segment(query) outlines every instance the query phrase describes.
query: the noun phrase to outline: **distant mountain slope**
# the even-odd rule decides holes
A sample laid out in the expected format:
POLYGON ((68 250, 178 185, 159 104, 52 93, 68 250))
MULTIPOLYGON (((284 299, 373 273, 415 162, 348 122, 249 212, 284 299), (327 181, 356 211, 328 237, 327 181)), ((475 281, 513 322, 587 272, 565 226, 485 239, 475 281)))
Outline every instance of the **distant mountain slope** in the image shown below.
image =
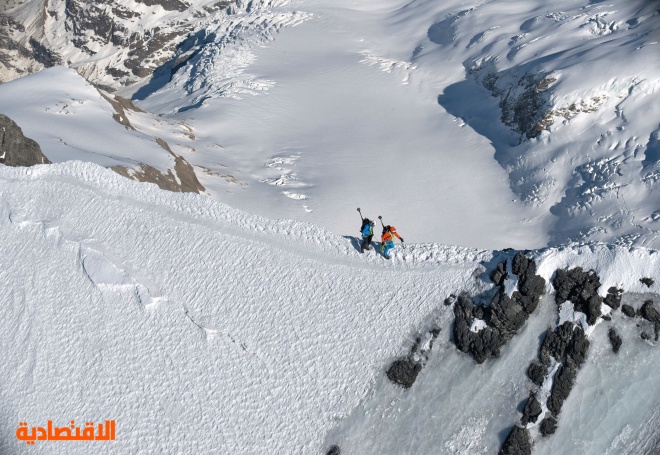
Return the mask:
POLYGON ((231 8, 232 1, 204 0, 123 0, 117 1, 57 0, 53 1, 37 0, 20 1, 12 0, 1 0, 0 5, 0 17, 3 27, 0 37, 0 81, 7 81, 44 68, 59 65, 72 66, 96 86, 109 90, 139 82, 151 75, 155 69, 166 63, 186 37, 195 33, 200 21, 231 8))
MULTIPOLYGON (((143 179, 157 170, 165 177, 150 180, 172 188, 176 155, 187 160, 201 186, 213 197, 262 215, 309 220, 339 233, 353 229, 349 207, 368 206, 380 214, 388 214, 419 240, 488 247, 559 245, 574 241, 600 241, 660 248, 660 51, 660 13, 655 2, 564 0, 556 2, 509 1, 441 2, 426 0, 358 3, 353 1, 258 0, 229 2, 195 1, 48 2, 4 0, 1 62, 11 78, 52 64, 71 66, 97 87, 132 100, 141 113, 125 108, 123 118, 144 134, 167 143, 175 157, 163 147, 153 154, 134 147, 112 163, 143 179)), ((106 165, 107 149, 93 141, 84 141, 71 156, 106 165)), ((35 136, 62 136, 36 132, 51 127, 47 124, 19 125, 35 136)), ((130 128, 115 137, 135 134, 130 128)))

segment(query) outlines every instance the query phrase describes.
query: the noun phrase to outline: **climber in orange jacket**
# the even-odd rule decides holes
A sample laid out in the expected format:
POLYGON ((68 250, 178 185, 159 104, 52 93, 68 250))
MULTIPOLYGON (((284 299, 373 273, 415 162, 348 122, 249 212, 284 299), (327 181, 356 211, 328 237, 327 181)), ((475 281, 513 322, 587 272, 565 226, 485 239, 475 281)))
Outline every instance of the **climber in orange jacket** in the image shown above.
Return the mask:
POLYGON ((394 242, 393 240, 395 235, 403 244, 404 239, 398 234, 395 227, 390 225, 388 225, 383 227, 383 231, 381 239, 382 242, 381 247, 381 251, 386 259, 390 259, 389 251, 394 248, 394 242))

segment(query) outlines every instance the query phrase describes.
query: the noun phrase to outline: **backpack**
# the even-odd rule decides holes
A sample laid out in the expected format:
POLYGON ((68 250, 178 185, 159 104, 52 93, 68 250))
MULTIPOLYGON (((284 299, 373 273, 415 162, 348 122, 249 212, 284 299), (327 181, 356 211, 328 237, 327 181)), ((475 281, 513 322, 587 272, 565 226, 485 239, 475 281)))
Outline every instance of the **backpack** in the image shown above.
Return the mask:
POLYGON ((367 225, 371 223, 371 222, 368 218, 364 218, 362 222, 361 228, 360 229, 360 233, 362 233, 362 232, 367 225))

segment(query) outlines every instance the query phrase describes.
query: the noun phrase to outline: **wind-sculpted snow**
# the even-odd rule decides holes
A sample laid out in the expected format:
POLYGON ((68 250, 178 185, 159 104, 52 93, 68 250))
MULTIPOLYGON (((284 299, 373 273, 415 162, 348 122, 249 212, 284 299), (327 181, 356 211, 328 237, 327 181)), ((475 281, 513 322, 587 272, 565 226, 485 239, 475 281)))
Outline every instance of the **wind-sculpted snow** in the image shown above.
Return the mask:
MULTIPOLYGON (((551 303, 542 298, 537 311, 495 360, 479 365, 455 349, 449 338, 453 313, 443 300, 457 289, 477 295, 492 286, 482 278, 495 257, 492 252, 429 244, 396 248, 391 261, 357 251, 355 238, 338 236, 310 224, 284 220, 270 220, 230 208, 204 196, 163 192, 154 185, 132 182, 90 163, 73 162, 28 168, 0 168, 0 234, 3 238, 0 340, 5 349, 1 370, 0 448, 3 453, 23 453, 28 446, 14 436, 19 422, 40 426, 53 419, 55 425, 113 418, 117 423, 117 439, 112 445, 39 441, 28 450, 42 453, 128 453, 145 452, 326 453, 334 443, 345 453, 478 453, 500 446, 499 434, 519 419, 515 404, 529 396, 523 370, 538 348, 538 337, 552 321, 551 303), (407 352, 421 329, 420 360, 426 364, 408 390, 390 383, 385 373, 389 365, 407 352), (431 326, 432 350, 424 337, 431 326)), ((592 334, 592 349, 563 408, 557 433, 537 447, 572 444, 559 433, 578 428, 599 447, 645 447, 654 442, 649 429, 657 405, 657 350, 654 339, 641 340, 635 324, 617 324, 624 342, 618 355, 612 353, 605 330, 592 334), (590 407, 600 410, 589 419, 580 419, 579 407, 585 393, 590 407), (602 424, 608 429, 595 435, 592 430, 602 424), (583 378, 595 387, 580 388, 583 378), (620 374, 626 381, 609 381, 620 374)), ((657 292, 638 280, 645 276, 660 282, 657 251, 601 245, 573 246, 530 253, 537 264, 537 273, 548 281, 558 266, 595 268, 605 289, 617 285, 627 292, 657 292)))
MULTIPOLYGON (((311 452, 317 450, 335 415, 346 415, 368 391, 386 360, 395 354, 409 327, 441 301, 446 290, 428 275, 457 272, 443 280, 455 287, 470 287, 473 258, 485 256, 486 252, 437 247, 442 253, 424 267, 408 266, 402 257, 386 263, 377 254, 367 258, 356 251, 352 240, 333 235, 312 225, 288 221, 271 221, 228 208, 207 197, 176 195, 130 181, 94 165, 74 161, 65 165, 1 171, 3 260, 2 344, 8 347, 3 363, 1 451, 15 453, 25 447, 14 435, 16 423, 114 418, 118 423, 117 445, 93 447, 97 453, 133 453, 140 450, 155 451, 254 453, 273 451, 280 453, 311 452)), ((35 450, 89 453, 89 446, 68 447, 51 443, 35 450)), ((410 251, 409 262, 420 255, 410 251)))

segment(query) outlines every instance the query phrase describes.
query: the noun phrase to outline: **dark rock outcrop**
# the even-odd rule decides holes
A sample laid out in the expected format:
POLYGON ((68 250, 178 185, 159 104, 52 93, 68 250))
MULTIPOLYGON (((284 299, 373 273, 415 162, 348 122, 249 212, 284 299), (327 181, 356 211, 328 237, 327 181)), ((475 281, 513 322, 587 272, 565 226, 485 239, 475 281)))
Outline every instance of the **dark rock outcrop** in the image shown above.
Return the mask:
POLYGON ((471 355, 477 363, 483 363, 487 358, 499 356, 501 348, 511 339, 524 324, 532 312, 536 310, 540 297, 545 292, 545 280, 536 274, 536 263, 519 252, 512 260, 511 269, 518 279, 518 291, 514 291, 510 298, 505 291, 504 281, 508 278, 506 261, 498 264, 495 269, 490 275, 491 280, 498 286, 489 306, 476 305, 468 294, 460 294, 454 305, 454 313, 455 319, 453 329, 454 341, 458 349, 471 355), (469 330, 476 319, 483 321, 486 326, 475 332, 469 330))
POLYGON ((639 313, 641 317, 652 323, 660 323, 660 313, 654 308, 652 300, 646 300, 640 309, 639 313))
POLYGON ((549 328, 541 347, 541 360, 544 364, 549 365, 551 356, 558 361, 562 359, 573 334, 573 324, 569 322, 565 322, 554 331, 549 328))
POLYGON ((571 359, 579 370, 580 368, 585 361, 590 343, 583 330, 580 326, 575 326, 571 339, 567 347, 566 352, 567 357, 571 359))
POLYGON ((658 341, 660 337, 660 313, 654 308, 652 300, 647 300, 640 309, 639 313, 641 317, 654 324, 655 334, 655 341, 658 341))
POLYGON ((632 306, 625 304, 623 304, 621 308, 622 313, 627 316, 631 318, 635 317, 636 316, 636 312, 634 308, 632 306))
POLYGON ((531 451, 532 447, 528 430, 518 426, 514 426, 508 435, 498 453, 498 455, 531 455, 531 451))
POLYGON ((548 374, 548 367, 540 362, 533 361, 528 368, 527 373, 528 378, 536 385, 541 386, 545 378, 548 374))
POLYGON ((615 287, 610 287, 606 296, 604 300, 604 303, 611 307, 611 308, 615 310, 619 308, 621 301, 623 290, 615 287))
POLYGON ((542 412, 542 408, 540 403, 536 397, 536 395, 532 393, 529 397, 525 406, 523 410, 523 414, 521 419, 521 423, 524 427, 529 423, 535 423, 542 412))
POLYGON ((341 455, 341 453, 340 448, 336 445, 332 445, 328 451, 326 455, 341 455))
POLYGON ((386 373, 387 377, 393 382, 405 388, 410 388, 413 384, 422 368, 421 363, 417 362, 410 358, 406 358, 402 359, 396 359, 386 373))
POLYGON ((568 397, 573 386, 577 375, 577 366, 569 357, 566 362, 560 366, 555 375, 550 396, 547 402, 548 409, 551 411, 554 416, 558 416, 565 400, 568 397))
POLYGON ((392 363, 386 372, 388 379, 394 383, 401 386, 406 389, 412 386, 428 360, 433 344, 440 332, 440 328, 434 326, 431 330, 427 331, 422 335, 417 337, 407 356, 396 360, 392 363))
POLYGON ((650 288, 654 283, 654 281, 652 278, 648 277, 644 277, 639 280, 642 284, 643 284, 650 288))
POLYGON ((552 283, 556 291, 556 303, 561 304, 567 301, 571 301, 574 305, 576 310, 586 314, 588 324, 593 325, 601 314, 600 307, 603 300, 598 294, 598 289, 600 286, 600 280, 594 271, 584 271, 579 267, 569 270, 557 270, 552 283))
POLYGON ((0 164, 4 164, 8 166, 30 166, 38 164, 48 164, 52 163, 43 155, 39 145, 35 141, 24 136, 22 130, 15 122, 5 115, 0 114, 0 164))
POLYGON ((548 416, 541 421, 540 428, 540 432, 542 436, 548 436, 555 433, 557 426, 557 419, 552 416, 548 416))
POLYGON ((614 328, 610 328, 608 332, 608 337, 612 345, 613 351, 617 354, 622 344, 622 340, 614 328))

